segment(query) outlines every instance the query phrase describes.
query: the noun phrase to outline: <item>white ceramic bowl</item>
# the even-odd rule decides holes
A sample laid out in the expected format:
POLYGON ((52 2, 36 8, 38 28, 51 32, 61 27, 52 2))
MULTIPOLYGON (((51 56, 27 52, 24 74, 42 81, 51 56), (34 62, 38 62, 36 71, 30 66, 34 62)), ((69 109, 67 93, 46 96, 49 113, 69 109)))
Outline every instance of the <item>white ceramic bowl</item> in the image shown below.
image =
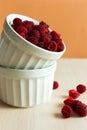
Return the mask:
POLYGON ((66 49, 65 43, 64 46, 64 50, 60 52, 54 52, 48 51, 39 47, 38 47, 24 39, 17 33, 14 30, 11 26, 13 19, 17 17, 22 19, 23 20, 27 20, 32 21, 36 24, 39 24, 39 22, 33 19, 22 15, 16 14, 11 14, 7 16, 4 23, 3 30, 1 35, 0 50, 0 65, 1 65, 12 68, 23 69, 31 69, 42 68, 47 67, 53 64, 54 64, 55 60, 59 59, 64 53, 66 49))
POLYGON ((0 67, 0 99, 6 103, 12 105, 12 106, 21 107, 30 107, 35 106, 39 104, 41 104, 47 101, 50 97, 52 93, 53 84, 54 78, 54 73, 56 69, 56 64, 53 65, 46 68, 40 69, 25 70, 11 69, 0 67))

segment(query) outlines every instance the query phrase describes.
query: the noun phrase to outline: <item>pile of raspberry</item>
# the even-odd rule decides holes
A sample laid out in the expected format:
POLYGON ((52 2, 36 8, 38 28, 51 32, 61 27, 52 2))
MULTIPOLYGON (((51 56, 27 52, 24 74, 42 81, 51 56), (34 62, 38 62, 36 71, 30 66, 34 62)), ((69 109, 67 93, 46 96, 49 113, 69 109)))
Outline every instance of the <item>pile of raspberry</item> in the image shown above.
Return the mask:
POLYGON ((26 20, 25 21, 21 21, 23 20, 19 18, 14 18, 13 20, 13 24, 11 25, 14 30, 21 36, 28 41, 37 46, 41 48, 45 49, 49 51, 58 52, 60 52, 64 50, 64 45, 60 36, 60 33, 59 35, 56 31, 52 31, 49 29, 49 25, 47 24, 43 21, 39 22, 39 24, 38 25, 34 24, 34 22, 26 20))
POLYGON ((79 84, 76 88, 76 90, 74 89, 69 90, 69 94, 68 98, 64 100, 64 105, 61 110, 61 112, 64 118, 68 118, 72 116, 73 116, 73 112, 75 112, 79 117, 83 117, 87 116, 87 105, 81 101, 76 99, 81 95, 79 94, 81 94, 85 92, 86 90, 86 86, 82 84, 79 84))

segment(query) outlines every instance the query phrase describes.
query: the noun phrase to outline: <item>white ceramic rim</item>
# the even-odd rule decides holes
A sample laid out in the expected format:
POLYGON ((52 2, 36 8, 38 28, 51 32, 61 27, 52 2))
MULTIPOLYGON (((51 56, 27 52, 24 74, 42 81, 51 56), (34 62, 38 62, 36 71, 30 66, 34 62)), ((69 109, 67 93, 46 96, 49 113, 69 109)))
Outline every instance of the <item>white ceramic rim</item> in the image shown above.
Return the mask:
POLYGON ((1 75, 4 75, 9 77, 20 78, 34 78, 43 77, 55 72, 56 68, 56 61, 55 64, 52 65, 48 67, 40 69, 37 69, 33 70, 35 69, 28 70, 14 69, 7 68, 0 66, 0 71, 1 75))

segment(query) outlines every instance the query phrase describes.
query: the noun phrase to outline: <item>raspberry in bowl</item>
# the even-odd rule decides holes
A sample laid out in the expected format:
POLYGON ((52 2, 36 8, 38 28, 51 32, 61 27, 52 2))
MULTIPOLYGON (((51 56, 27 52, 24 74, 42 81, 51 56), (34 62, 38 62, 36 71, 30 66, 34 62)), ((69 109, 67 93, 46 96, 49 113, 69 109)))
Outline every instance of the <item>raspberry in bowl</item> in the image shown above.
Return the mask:
POLYGON ((0 56, 1 54, 0 61, 0 65, 7 67, 19 69, 34 69, 47 67, 55 63, 56 60, 60 58, 64 53, 66 51, 66 47, 63 41, 60 36, 56 31, 52 31, 46 23, 42 21, 40 22, 38 22, 38 21, 23 15, 15 14, 11 14, 7 16, 4 23, 3 30, 1 36, 1 40, 0 56))

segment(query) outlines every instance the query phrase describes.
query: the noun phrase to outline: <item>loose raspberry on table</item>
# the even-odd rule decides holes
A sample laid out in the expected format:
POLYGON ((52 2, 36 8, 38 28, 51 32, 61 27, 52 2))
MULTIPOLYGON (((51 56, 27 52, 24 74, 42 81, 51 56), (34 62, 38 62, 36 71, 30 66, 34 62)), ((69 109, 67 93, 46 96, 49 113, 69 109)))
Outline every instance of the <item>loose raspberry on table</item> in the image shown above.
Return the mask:
POLYGON ((59 83, 56 81, 54 81, 53 84, 53 89, 57 89, 59 87, 59 83))
POLYGON ((75 89, 71 89, 70 91, 69 89, 69 96, 73 98, 74 99, 78 98, 80 95, 75 89))
POLYGON ((68 118, 72 116, 73 112, 71 107, 68 105, 64 105, 62 109, 61 108, 61 112, 64 118, 68 118))
POLYGON ((87 116, 87 105, 78 100, 73 100, 71 106, 73 110, 74 111, 81 117, 87 116))
POLYGON ((73 100, 73 98, 72 97, 68 97, 68 98, 64 100, 64 104, 67 105, 71 106, 71 104, 73 100))
POLYGON ((79 93, 81 94, 85 92, 86 90, 86 86, 82 84, 79 84, 76 88, 79 93))

